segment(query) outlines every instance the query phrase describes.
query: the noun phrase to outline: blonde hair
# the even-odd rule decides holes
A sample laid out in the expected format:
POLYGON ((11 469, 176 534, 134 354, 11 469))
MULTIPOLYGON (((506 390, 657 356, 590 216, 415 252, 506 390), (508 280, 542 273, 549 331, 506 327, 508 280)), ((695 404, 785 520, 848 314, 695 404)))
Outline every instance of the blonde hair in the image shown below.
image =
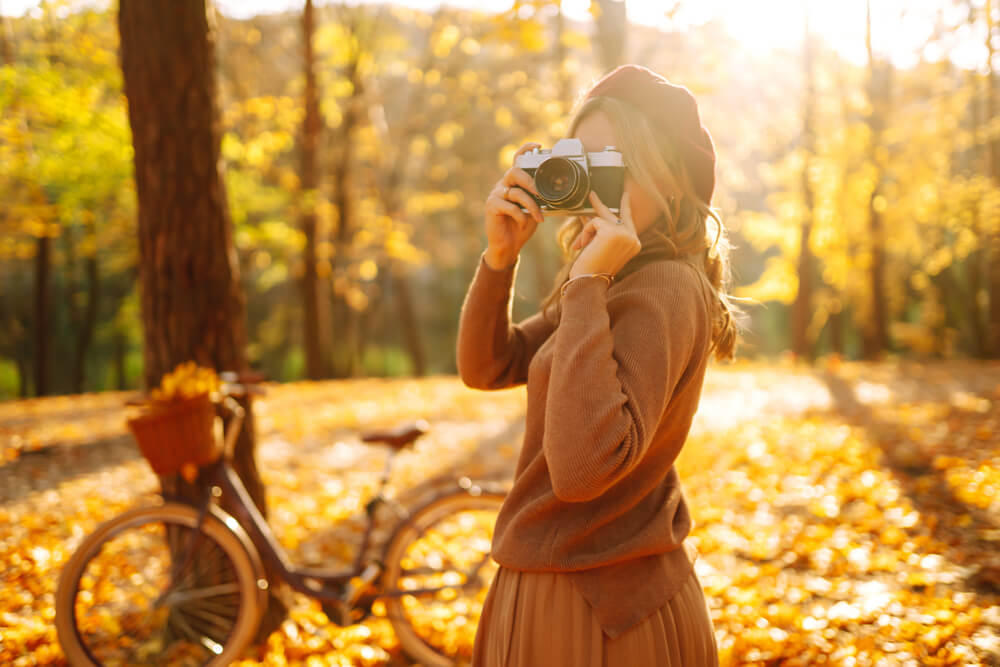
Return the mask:
MULTIPOLYGON (((615 130, 628 172, 652 197, 663 214, 654 224, 652 231, 669 249, 671 258, 690 264, 701 279, 706 303, 710 304, 712 327, 709 355, 713 352, 718 360, 734 359, 739 327, 736 317, 743 314, 728 291, 731 282, 730 249, 724 226, 717 212, 696 194, 680 156, 672 140, 662 132, 652 129, 642 112, 629 103, 615 98, 599 96, 586 101, 575 111, 566 136, 572 136, 584 118, 593 112, 604 112, 615 130), (658 184, 673 183, 678 196, 673 208, 658 184)), ((543 300, 541 308, 548 315, 553 308, 558 319, 560 310, 559 289, 568 276, 571 266, 582 249, 572 251, 571 246, 583 228, 584 220, 576 215, 558 227, 556 235, 565 263, 557 274, 553 291, 543 300)))

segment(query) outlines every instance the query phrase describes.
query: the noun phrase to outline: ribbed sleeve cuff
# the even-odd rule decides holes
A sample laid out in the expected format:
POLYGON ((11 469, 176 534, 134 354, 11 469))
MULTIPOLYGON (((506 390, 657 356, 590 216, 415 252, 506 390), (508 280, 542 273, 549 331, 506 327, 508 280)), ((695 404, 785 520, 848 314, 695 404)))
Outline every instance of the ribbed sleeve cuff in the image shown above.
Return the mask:
POLYGON ((517 256, 514 263, 509 266, 502 269, 493 269, 485 260, 485 254, 486 250, 484 249, 480 256, 480 266, 486 271, 493 274, 513 274, 515 270, 519 265, 520 261, 520 255, 517 256))
POLYGON ((606 302, 608 290, 610 286, 607 281, 602 278, 594 276, 576 279, 565 285, 565 291, 561 296, 563 312, 568 308, 573 309, 579 304, 589 307, 596 301, 606 302))

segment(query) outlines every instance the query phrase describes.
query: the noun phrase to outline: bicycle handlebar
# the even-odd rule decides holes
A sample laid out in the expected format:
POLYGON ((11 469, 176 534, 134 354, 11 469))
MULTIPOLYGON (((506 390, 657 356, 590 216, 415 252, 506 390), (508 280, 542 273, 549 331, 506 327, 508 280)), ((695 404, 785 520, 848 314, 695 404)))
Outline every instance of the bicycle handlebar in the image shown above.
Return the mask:
MULTIPOLYGON (((267 394, 267 390, 258 384, 267 380, 267 376, 261 372, 253 371, 238 372, 234 371, 223 371, 218 374, 221 381, 221 392, 223 396, 263 396, 267 394)), ((151 397, 149 392, 141 392, 125 400, 123 405, 140 407, 147 405, 151 397)))

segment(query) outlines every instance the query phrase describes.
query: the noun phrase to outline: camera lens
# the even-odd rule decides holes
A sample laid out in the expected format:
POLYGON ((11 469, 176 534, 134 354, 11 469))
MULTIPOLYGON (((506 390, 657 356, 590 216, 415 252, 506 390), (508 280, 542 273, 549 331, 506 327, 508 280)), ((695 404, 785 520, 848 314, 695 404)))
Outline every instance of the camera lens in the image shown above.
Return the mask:
POLYGON ((562 157, 553 157, 542 162, 538 167, 535 174, 535 183, 538 190, 540 199, 550 206, 566 209, 576 208, 584 202, 589 188, 589 179, 585 170, 578 162, 562 157))

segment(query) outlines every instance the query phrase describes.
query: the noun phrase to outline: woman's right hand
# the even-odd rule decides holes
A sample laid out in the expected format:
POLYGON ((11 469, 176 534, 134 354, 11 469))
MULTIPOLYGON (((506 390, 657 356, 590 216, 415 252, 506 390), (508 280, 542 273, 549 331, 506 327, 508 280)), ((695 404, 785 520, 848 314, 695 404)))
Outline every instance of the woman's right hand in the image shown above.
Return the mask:
MULTIPOLYGON (((538 194, 532 176, 519 167, 512 166, 497 183, 486 200, 485 215, 485 223, 488 245, 486 252, 487 261, 493 268, 500 269, 513 265, 523 245, 530 239, 539 223, 544 219, 541 209, 528 192, 538 194), (522 206, 527 212, 521 210, 522 206)), ((523 145, 515 154, 514 159, 535 147, 541 147, 538 143, 530 142, 523 145)))

